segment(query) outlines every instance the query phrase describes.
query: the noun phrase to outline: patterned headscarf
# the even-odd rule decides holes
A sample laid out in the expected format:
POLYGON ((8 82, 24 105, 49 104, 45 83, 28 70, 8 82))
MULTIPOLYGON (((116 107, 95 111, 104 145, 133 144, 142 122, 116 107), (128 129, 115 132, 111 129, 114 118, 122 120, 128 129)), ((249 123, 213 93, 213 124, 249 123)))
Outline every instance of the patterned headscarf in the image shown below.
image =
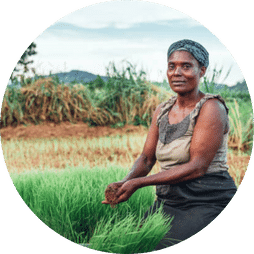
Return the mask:
POLYGON ((205 48, 200 44, 194 41, 185 39, 183 40, 181 40, 174 43, 169 47, 167 55, 167 60, 174 51, 183 50, 190 52, 193 56, 201 65, 202 66, 208 67, 209 63, 209 54, 205 48))

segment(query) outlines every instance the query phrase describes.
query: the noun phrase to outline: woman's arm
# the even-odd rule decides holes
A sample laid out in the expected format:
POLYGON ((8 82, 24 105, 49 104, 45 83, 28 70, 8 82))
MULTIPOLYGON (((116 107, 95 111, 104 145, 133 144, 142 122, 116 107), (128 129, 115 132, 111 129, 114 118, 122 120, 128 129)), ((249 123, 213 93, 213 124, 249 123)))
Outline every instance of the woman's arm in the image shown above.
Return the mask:
POLYGON ((217 151, 221 144, 226 124, 226 120, 227 116, 225 108, 217 99, 211 99, 205 103, 200 111, 194 131, 190 147, 190 159, 187 163, 177 166, 172 169, 149 176, 132 179, 123 184, 116 194, 118 198, 118 202, 122 202, 125 201, 139 188, 152 185, 174 184, 199 177, 204 175, 209 165, 213 159, 217 151))
POLYGON ((156 161, 156 155, 155 157, 156 148, 158 140, 159 132, 157 124, 157 117, 161 107, 161 105, 159 105, 155 111, 153 115, 153 116, 150 128, 145 142, 143 150, 141 154, 135 162, 133 166, 128 174, 123 180, 125 182, 132 179, 145 176, 150 172, 156 161))
MULTIPOLYGON (((135 162, 133 166, 128 174, 122 181, 109 184, 108 187, 110 187, 116 190, 120 188, 121 188, 124 183, 133 179, 139 178, 142 177, 147 176, 149 172, 150 172, 156 161, 156 155, 155 157, 156 148, 158 140, 159 132, 157 124, 157 117, 160 111, 162 104, 160 104, 154 112, 151 124, 144 146, 143 150, 141 154, 135 162)), ((102 201, 103 204, 109 204, 106 200, 102 201)))

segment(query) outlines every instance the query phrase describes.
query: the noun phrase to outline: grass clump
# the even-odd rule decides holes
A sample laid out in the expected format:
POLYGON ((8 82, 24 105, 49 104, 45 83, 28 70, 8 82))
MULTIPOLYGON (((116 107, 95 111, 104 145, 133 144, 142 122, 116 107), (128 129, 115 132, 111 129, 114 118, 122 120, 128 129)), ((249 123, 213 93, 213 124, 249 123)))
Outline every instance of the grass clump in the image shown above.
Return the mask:
POLYGON ((228 146, 233 149, 239 151, 244 151, 249 153, 250 154, 252 150, 253 142, 253 116, 251 104, 247 105, 246 106, 247 102, 239 104, 235 98, 233 102, 233 103, 229 104, 229 111, 230 129, 230 133, 229 137, 228 146), (241 111, 240 109, 241 106, 241 111))
POLYGON ((169 218, 164 217, 160 208, 156 214, 148 216, 145 222, 141 222, 145 212, 153 203, 155 198, 155 191, 152 186, 140 189, 134 193, 132 197, 126 202, 119 204, 113 209, 108 205, 100 204, 104 197, 104 192, 107 185, 112 182, 121 180, 129 171, 118 167, 112 167, 107 169, 93 168, 92 170, 79 168, 75 169, 70 168, 59 172, 50 171, 36 172, 32 171, 20 174, 11 174, 15 187, 24 201, 33 212, 49 227, 59 234, 76 243, 90 243, 90 247, 97 250, 119 253, 142 252, 153 250, 156 245, 168 230, 170 225, 169 218))
POLYGON ((60 84, 58 77, 50 77, 46 78, 40 77, 35 79, 26 86, 20 88, 16 87, 7 87, 3 100, 1 114, 1 127, 14 126, 22 124, 39 124, 45 122, 49 122, 60 123, 64 121, 74 123, 81 121, 88 123, 93 126, 101 126, 105 125, 118 126, 129 124, 150 126, 153 111, 161 101, 161 97, 168 98, 171 94, 158 91, 151 83, 146 80, 146 76, 143 71, 137 72, 136 67, 128 63, 126 67, 121 70, 117 70, 115 64, 111 63, 107 69, 108 77, 106 82, 99 77, 92 82, 88 83, 60 84))
POLYGON ((148 252, 153 251, 155 246, 159 243, 160 239, 165 235, 170 227, 170 220, 165 221, 165 217, 162 216, 162 207, 160 207, 157 212, 151 215, 145 220, 135 218, 132 214, 128 214, 123 221, 117 218, 113 217, 108 221, 98 224, 96 228, 94 234, 90 240, 90 249, 100 250, 105 252, 122 253, 126 254, 133 253, 137 253, 148 252), (114 220, 114 227, 112 227, 112 223, 114 220))

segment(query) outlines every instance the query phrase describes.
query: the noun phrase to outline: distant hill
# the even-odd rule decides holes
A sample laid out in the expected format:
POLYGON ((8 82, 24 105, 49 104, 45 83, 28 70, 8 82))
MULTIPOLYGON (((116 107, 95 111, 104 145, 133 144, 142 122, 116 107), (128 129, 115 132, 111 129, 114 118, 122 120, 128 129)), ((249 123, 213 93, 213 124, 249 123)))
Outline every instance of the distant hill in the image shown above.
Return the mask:
MULTIPOLYGON (((245 80, 244 80, 240 82, 237 82, 237 84, 232 86, 229 86, 225 84, 215 84, 215 91, 219 91, 225 89, 229 89, 229 91, 234 92, 242 91, 243 92, 249 92, 248 89, 247 85, 245 80)), ((166 80, 162 83, 158 82, 152 82, 153 84, 158 86, 161 87, 165 88, 167 91, 169 88, 169 86, 166 80)))
POLYGON ((237 82, 237 84, 233 86, 228 86, 224 84, 217 84, 216 83, 215 88, 219 90, 226 88, 224 87, 229 87, 227 88, 231 91, 239 91, 248 92, 248 88, 245 80, 241 81, 243 82, 237 82))
MULTIPOLYGON (((87 83, 93 81, 99 76, 85 71, 73 70, 69 72, 53 73, 49 75, 44 76, 40 76, 40 77, 44 77, 57 76, 59 79, 60 83, 82 82, 87 83)), ((21 87, 20 82, 13 83, 9 80, 8 86, 12 87, 13 86, 19 88, 21 87)), ((104 76, 100 76, 104 82, 108 80, 108 78, 104 76)))
MULTIPOLYGON (((58 76, 60 82, 63 83, 70 83, 75 81, 78 82, 83 82, 87 83, 93 81, 97 78, 98 75, 93 74, 85 71, 73 70, 72 71, 52 74, 54 76, 58 76)), ((216 83, 215 88, 219 90, 226 88, 224 87, 228 87, 229 90, 234 91, 247 91, 248 93, 248 88, 246 83, 245 80, 241 82, 239 82, 233 86, 228 86, 224 84, 217 84, 216 83)), ((164 84, 156 82, 152 82, 159 86, 164 86, 166 85, 164 84)), ((108 78, 104 76, 100 76, 104 81, 107 81, 108 78)), ((167 84, 166 84, 167 87, 169 85, 167 84)))
MULTIPOLYGON (((75 81, 78 82, 83 82, 87 83, 95 80, 96 79, 98 75, 95 75, 91 73, 85 71, 73 70, 69 72, 55 73, 50 75, 57 76, 58 76, 60 82, 66 83, 70 83, 75 81)), ((107 81, 108 78, 104 76, 99 76, 105 81, 107 81)))
POLYGON ((246 81, 245 80, 241 82, 238 82, 236 85, 229 87, 229 89, 233 89, 243 91, 248 91, 248 89, 246 81))
MULTIPOLYGON (((60 82, 62 83, 81 82, 87 83, 93 81, 99 76, 94 74, 84 71, 77 70, 73 70, 69 72, 64 72, 51 74, 52 76, 56 76, 58 77, 60 82)), ((215 89, 217 90, 221 90, 225 88, 226 86, 229 90, 233 91, 237 91, 248 92, 248 88, 245 80, 241 81, 243 82, 238 82, 236 85, 232 86, 228 86, 224 84, 215 84, 215 89)), ((163 83, 159 82, 152 82, 154 85, 165 88, 165 89, 169 89, 169 86, 166 80, 163 83)), ((20 86, 19 82, 15 84, 11 84, 9 81, 9 86, 13 86, 20 87, 20 86)), ((102 80, 107 81, 109 77, 104 76, 100 76, 102 80)), ((43 77, 49 77, 50 75, 46 76, 43 77)))

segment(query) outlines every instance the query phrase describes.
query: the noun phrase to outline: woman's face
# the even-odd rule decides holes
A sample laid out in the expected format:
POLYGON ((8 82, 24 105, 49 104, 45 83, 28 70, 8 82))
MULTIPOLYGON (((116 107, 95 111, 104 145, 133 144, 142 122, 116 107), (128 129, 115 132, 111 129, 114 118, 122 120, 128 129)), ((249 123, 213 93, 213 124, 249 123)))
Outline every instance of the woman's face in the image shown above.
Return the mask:
POLYGON ((198 62, 189 52, 185 51, 176 51, 171 54, 168 60, 167 76, 171 89, 175 92, 181 94, 189 93, 193 91, 197 91, 200 80, 200 78, 204 76, 207 67, 200 67, 198 62))

